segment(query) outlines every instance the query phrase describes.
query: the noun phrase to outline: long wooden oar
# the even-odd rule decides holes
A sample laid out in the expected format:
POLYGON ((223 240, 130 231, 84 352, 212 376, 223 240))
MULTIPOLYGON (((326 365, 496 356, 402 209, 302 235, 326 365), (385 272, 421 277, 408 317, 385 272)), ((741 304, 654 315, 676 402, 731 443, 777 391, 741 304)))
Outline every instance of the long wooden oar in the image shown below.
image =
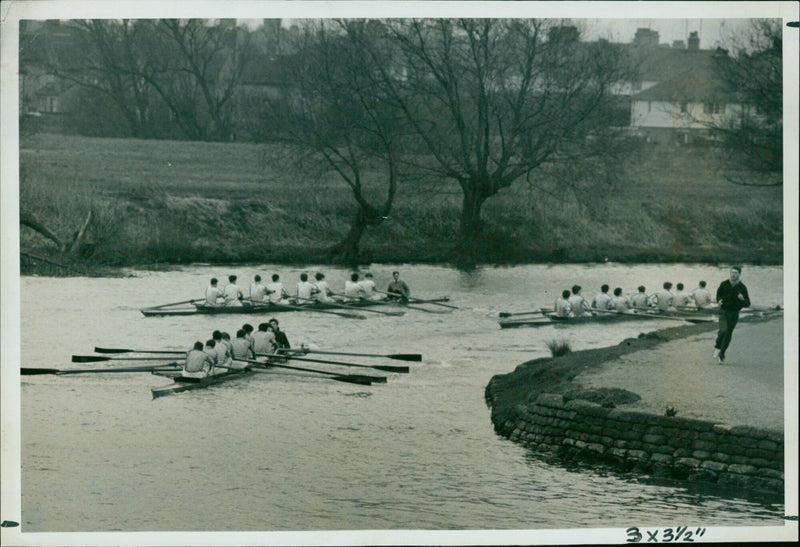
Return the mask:
POLYGON ((152 310, 157 309, 161 309, 167 307, 175 306, 197 302, 205 300, 202 298, 198 299, 195 299, 177 302, 165 304, 157 306, 146 308, 152 310))
POLYGON ((87 369, 65 370, 50 368, 20 368, 21 375, 32 375, 55 374, 61 375, 85 373, 113 373, 136 372, 145 372, 178 370, 182 367, 174 362, 173 364, 143 367, 130 367, 99 369, 87 369))
MULTIPOLYGON (((408 373, 410 369, 406 366, 376 365, 367 365, 345 362, 306 358, 298 357, 291 353, 285 353, 284 351, 279 354, 283 358, 294 360, 344 366, 362 368, 370 368, 387 372, 404 373, 408 373)), ((257 354, 257 355, 269 357, 269 354, 257 354)))
POLYGON ((94 351, 97 353, 116 354, 127 353, 138 353, 161 354, 182 355, 186 353, 186 350, 139 350, 135 349, 113 348, 94 347, 94 351))
MULTIPOLYGON (((426 299, 408 298, 407 301, 414 303, 427 303, 431 304, 445 307, 453 309, 461 309, 456 306, 445 304, 434 299, 426 299)), ((374 292, 386 295, 391 295, 387 292, 374 289, 373 288, 374 292)), ((397 297, 396 293, 392 293, 391 296, 397 297)))
POLYGON ((621 315, 635 315, 641 317, 660 319, 668 319, 681 321, 685 321, 693 323, 699 323, 712 322, 713 318, 699 317, 687 317, 664 315, 647 312, 639 312, 635 310, 631 310, 627 312, 621 312, 610 310, 593 309, 592 311, 598 313, 621 315))
MULTIPOLYGON (((89 356, 73 355, 71 360, 74 362, 86 363, 93 362, 98 362, 122 360, 130 361, 133 360, 165 360, 170 358, 164 357, 117 357, 95 356, 89 356)), ((187 352, 180 352, 184 354, 187 352)))
POLYGON ((278 350, 279 352, 300 353, 306 354, 308 353, 349 356, 372 357, 386 358, 395 360, 412 361, 421 361, 422 357, 421 354, 376 354, 360 353, 338 352, 314 350, 306 348, 292 349, 283 348, 278 350))
POLYGON ((552 310, 545 311, 541 308, 537 310, 528 311, 524 312, 500 312, 498 317, 504 318, 513 316, 528 315, 533 315, 549 313, 552 310))
MULTIPOLYGON (((320 302, 321 304, 328 305, 338 308, 356 310, 359 312, 366 312, 375 313, 383 315, 394 316, 400 316, 405 314, 401 311, 385 312, 387 311, 374 310, 363 307, 352 306, 331 301, 326 301, 324 302, 320 302)), ((306 299, 298 296, 299 297, 294 297, 300 300, 317 303, 318 301, 311 299, 306 299)))
MULTIPOLYGON (((296 306, 289 304, 285 304, 281 303, 280 306, 300 311, 311 311, 321 313, 326 313, 348 318, 359 319, 366 319, 366 317, 357 313, 344 312, 340 312, 332 310, 320 309, 314 307, 308 306, 296 306)), ((300 300, 306 300, 305 298, 300 300)))
POLYGON ((386 382, 386 378, 361 375, 344 375, 327 371, 315 369, 311 369, 302 367, 295 367, 288 365, 271 362, 262 362, 254 360, 239 360, 265 368, 273 367, 321 374, 331 379, 339 381, 363 385, 370 385, 374 382, 386 382))

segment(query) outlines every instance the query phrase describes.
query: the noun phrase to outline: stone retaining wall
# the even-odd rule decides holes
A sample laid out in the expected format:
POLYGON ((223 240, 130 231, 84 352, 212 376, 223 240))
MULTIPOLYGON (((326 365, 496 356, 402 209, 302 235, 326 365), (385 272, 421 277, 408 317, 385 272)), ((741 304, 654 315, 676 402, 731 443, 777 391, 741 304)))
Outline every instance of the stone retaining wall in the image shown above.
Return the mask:
POLYGON ((700 420, 656 415, 605 407, 583 400, 576 399, 565 403, 562 395, 542 393, 533 403, 517 405, 515 409, 501 416, 493 410, 492 419, 497 433, 536 451, 553 454, 569 460, 596 461, 606 463, 623 470, 634 470, 659 476, 714 483, 720 486, 782 495, 784 488, 784 441, 782 432, 743 426, 727 427, 700 420))

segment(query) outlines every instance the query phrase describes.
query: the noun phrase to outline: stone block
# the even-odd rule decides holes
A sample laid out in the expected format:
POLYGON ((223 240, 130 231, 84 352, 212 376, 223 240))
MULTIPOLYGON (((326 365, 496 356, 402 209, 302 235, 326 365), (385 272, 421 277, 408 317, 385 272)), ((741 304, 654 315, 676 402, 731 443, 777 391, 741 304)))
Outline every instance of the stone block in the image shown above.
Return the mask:
POLYGON ((777 451, 779 445, 775 442, 767 439, 762 439, 757 443, 757 448, 772 451, 777 451))
POLYGON ((714 452, 716 453, 712 453, 711 458, 712 460, 727 464, 732 462, 731 461, 731 457, 727 454, 722 452, 714 452))
POLYGON ((735 426, 730 429, 729 433, 734 436, 741 437, 756 439, 764 439, 768 437, 768 432, 763 429, 750 426, 735 426))
POLYGON ((601 455, 605 453, 605 446, 599 443, 587 443, 585 449, 596 454, 601 455))
POLYGON ((642 442, 649 443, 655 445, 660 445, 664 444, 667 440, 665 436, 660 434, 645 434, 642 438, 642 442))
POLYGON ((651 451, 652 454, 660 454, 672 456, 674 452, 673 448, 667 445, 656 445, 651 451))
POLYGON ((707 470, 711 470, 718 473, 723 472, 728 468, 726 464, 711 460, 707 460, 702 463, 700 467, 707 470))
POLYGON ((767 468, 759 468, 757 471, 757 475, 765 477, 782 481, 784 481, 784 472, 776 470, 767 468))
POLYGON ((783 458, 782 454, 779 454, 773 451, 764 450, 756 448, 746 450, 745 455, 748 457, 755 459, 773 460, 777 457, 783 458))
POLYGON ((692 457, 694 458, 702 461, 707 460, 711 457, 711 453, 707 451, 701 450, 696 450, 692 452, 692 457))
POLYGON ((563 395, 559 394, 542 393, 537 397, 536 404, 547 407, 552 408, 561 408, 564 406, 564 402, 563 395))
POLYGON ((708 451, 710 452, 718 450, 718 444, 707 441, 699 440, 700 439, 693 441, 692 446, 693 449, 700 450, 708 451))
POLYGON ((650 458, 652 462, 662 465, 672 465, 673 459, 669 454, 657 453, 653 453, 650 458))
POLYGON ((686 457, 682 457, 675 460, 675 464, 679 466, 691 468, 698 468, 701 462, 697 459, 686 457))
POLYGON ((627 456, 627 450, 620 448, 612 447, 607 450, 605 454, 621 459, 625 459, 627 456))
POLYGON ((650 455, 646 452, 642 450, 628 450, 628 458, 634 460, 641 461, 645 462, 650 460, 650 455))
POLYGON ((755 475, 757 472, 757 468, 751 465, 735 464, 730 464, 727 469, 727 472, 738 475, 755 475))
POLYGON ((746 456, 742 455, 734 454, 735 455, 730 455, 730 463, 742 465, 747 464, 750 460, 746 456))

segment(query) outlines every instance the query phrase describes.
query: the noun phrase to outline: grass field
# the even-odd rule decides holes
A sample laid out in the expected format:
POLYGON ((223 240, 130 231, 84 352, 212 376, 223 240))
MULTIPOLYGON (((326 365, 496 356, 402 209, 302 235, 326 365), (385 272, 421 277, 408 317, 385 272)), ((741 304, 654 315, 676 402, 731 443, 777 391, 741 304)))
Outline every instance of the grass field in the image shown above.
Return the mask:
MULTIPOLYGON (((268 145, 101 139, 41 134, 20 140, 20 208, 33 214, 64 240, 77 229, 90 209, 95 212, 82 262, 101 265, 143 265, 159 263, 315 262, 346 233, 356 207, 347 187, 333 175, 303 176, 276 159, 268 145)), ((613 186, 597 186, 578 195, 562 189, 557 176, 544 177, 545 193, 520 184, 489 200, 484 207, 485 230, 480 252, 486 263, 603 260, 672 262, 677 261, 782 263, 782 188, 737 186, 724 180, 724 163, 715 149, 656 145, 642 149, 625 165, 613 186)), ((462 199, 456 184, 443 184, 434 190, 407 184, 400 188, 389 221, 367 232, 362 242, 366 260, 381 262, 452 262, 462 199)), ((21 251, 36 255, 59 256, 53 244, 26 227, 21 228, 21 251)))

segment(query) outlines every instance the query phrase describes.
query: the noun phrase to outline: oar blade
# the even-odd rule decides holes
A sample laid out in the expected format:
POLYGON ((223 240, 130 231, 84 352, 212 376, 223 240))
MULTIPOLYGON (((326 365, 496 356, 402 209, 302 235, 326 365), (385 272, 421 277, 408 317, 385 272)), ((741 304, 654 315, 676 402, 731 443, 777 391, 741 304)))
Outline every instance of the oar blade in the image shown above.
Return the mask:
POLYGON ((418 362, 422 360, 422 354, 390 354, 385 357, 390 359, 408 361, 413 361, 418 362))
POLYGON ((328 378, 338 381, 355 384, 361 385, 365 385, 369 386, 373 383, 370 379, 358 376, 333 376, 328 378))
POLYGON ((20 375, 39 375, 52 374, 56 374, 60 371, 58 369, 46 368, 24 368, 24 367, 20 369, 20 375))
POLYGON ((132 349, 114 348, 107 348, 95 347, 94 352, 98 353, 113 354, 128 353, 136 351, 132 349))
POLYGON ((74 362, 82 363, 95 362, 100 362, 112 360, 112 358, 103 356, 89 356, 73 355, 71 359, 73 363, 74 362))
POLYGON ((399 366, 377 365, 373 365, 371 368, 388 372, 399 373, 409 373, 410 369, 406 366, 399 366))

